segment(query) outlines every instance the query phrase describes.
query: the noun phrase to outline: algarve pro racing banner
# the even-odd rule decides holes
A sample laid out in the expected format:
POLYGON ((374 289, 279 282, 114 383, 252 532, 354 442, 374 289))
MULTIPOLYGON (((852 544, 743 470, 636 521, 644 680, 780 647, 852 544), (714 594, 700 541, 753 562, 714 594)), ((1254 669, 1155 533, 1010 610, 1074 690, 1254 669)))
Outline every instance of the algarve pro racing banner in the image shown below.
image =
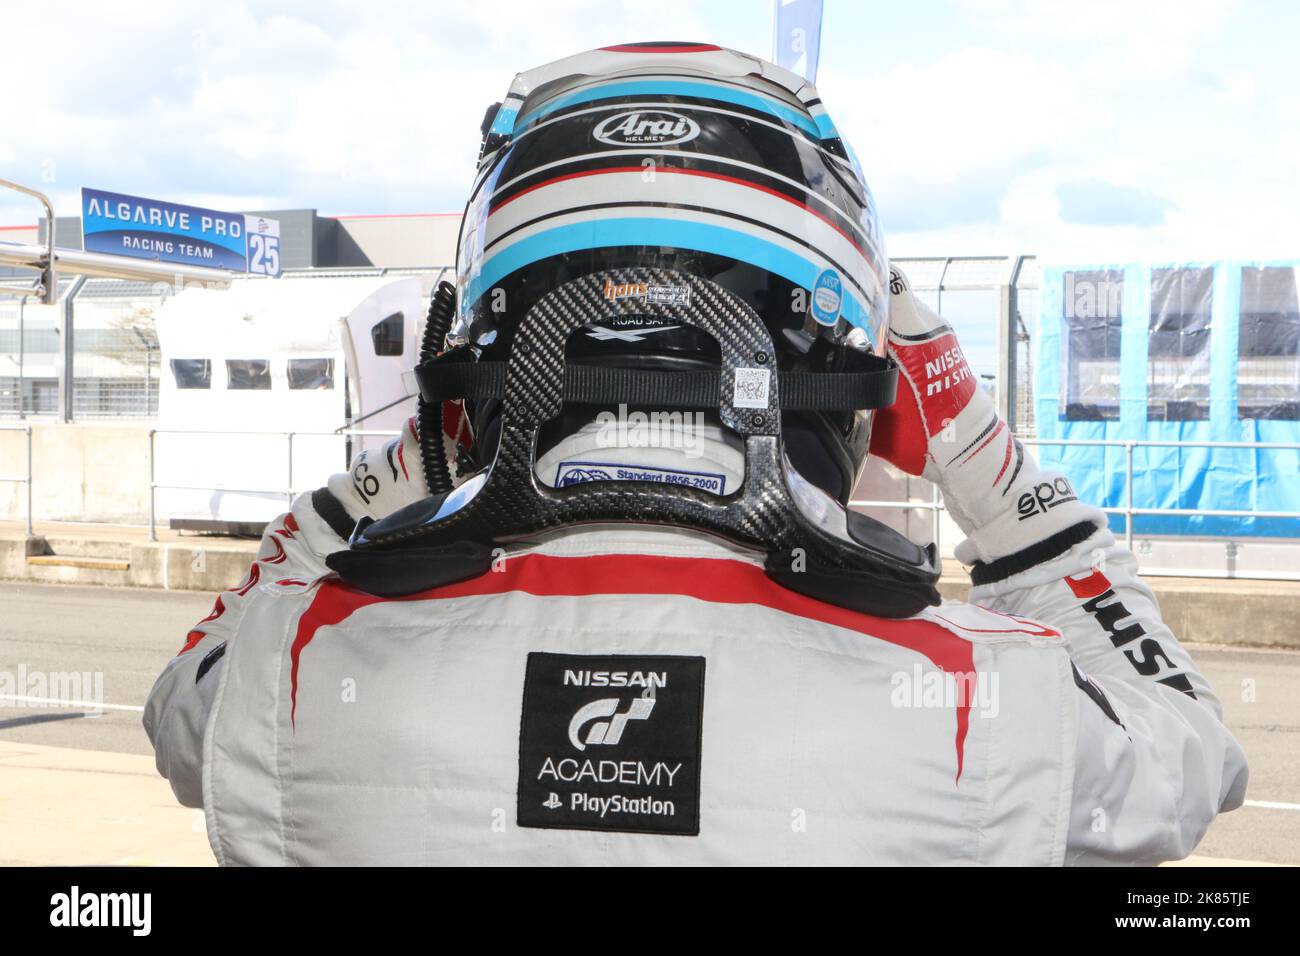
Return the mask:
POLYGON ((274 276, 280 274, 279 221, 236 213, 229 213, 92 189, 82 189, 82 206, 84 247, 85 251, 274 276))

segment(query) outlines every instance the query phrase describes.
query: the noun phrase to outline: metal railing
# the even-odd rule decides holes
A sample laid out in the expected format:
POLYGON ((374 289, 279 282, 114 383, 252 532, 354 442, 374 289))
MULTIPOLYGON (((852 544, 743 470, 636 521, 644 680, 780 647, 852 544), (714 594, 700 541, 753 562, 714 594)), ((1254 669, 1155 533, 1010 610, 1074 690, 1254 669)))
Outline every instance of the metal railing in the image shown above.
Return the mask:
MULTIPOLYGON (((1251 450, 1287 450, 1300 451, 1300 443, 1160 440, 1080 439, 1025 439, 1019 439, 1024 445, 1063 447, 1115 447, 1125 449, 1125 470, 1124 505, 1120 507, 1101 507, 1103 513, 1124 515, 1126 547, 1132 552, 1134 544, 1134 517, 1141 515, 1191 517, 1218 517, 1300 519, 1300 511, 1271 511, 1191 508, 1140 508, 1133 505, 1133 453, 1136 448, 1149 447, 1184 448, 1217 448, 1251 450)), ((931 501, 913 501, 849 500, 849 506, 909 510, 931 511, 933 515, 933 537, 937 550, 940 544, 940 513, 946 509, 936 485, 931 501)))
MULTIPOLYGON (((57 303, 31 317, 37 291, 12 289, 13 299, 0 292, 0 360, 6 352, 17 358, 18 375, 0 378, 0 419, 55 415, 66 422, 110 418, 156 419, 158 412, 159 380, 164 374, 164 363, 159 352, 155 316, 161 305, 182 286, 178 283, 77 275, 58 250, 60 263, 57 303), (11 387, 16 398, 7 397, 11 387)), ((304 282, 349 277, 417 277, 435 287, 452 269, 448 265, 397 267, 333 267, 284 270, 282 277, 268 282, 304 282)), ((156 266, 151 260, 122 259, 122 269, 131 273, 137 263, 156 266)), ((0 242, 0 254, 10 244, 0 242)))
POLYGON ((158 490, 203 491, 237 494, 265 494, 284 495, 289 504, 301 490, 294 486, 294 438, 299 437, 389 437, 400 435, 400 431, 390 430, 347 429, 334 431, 284 431, 149 429, 149 541, 157 541, 157 525, 156 502, 158 490), (159 483, 156 479, 156 436, 160 434, 173 434, 195 436, 233 435, 263 437, 281 437, 286 439, 287 472, 285 485, 277 488, 240 488, 216 485, 186 485, 159 483))
POLYGON ((32 463, 32 426, 28 425, 0 424, 0 431, 16 431, 25 433, 26 455, 26 468, 25 475, 15 476, 0 475, 0 482, 9 483, 19 483, 25 485, 26 501, 26 533, 29 538, 34 534, 33 524, 32 463))
POLYGON ((882 508, 886 509, 927 511, 931 512, 931 536, 937 552, 941 551, 942 526, 941 515, 946 509, 938 485, 931 485, 932 492, 930 501, 912 500, 887 500, 853 499, 848 501, 847 506, 853 508, 882 508))
POLYGON ((1300 519, 1300 511, 1265 511, 1255 510, 1159 508, 1139 508, 1133 506, 1133 449, 1145 447, 1190 448, 1216 448, 1250 450, 1300 450, 1300 443, 1151 440, 1032 439, 1023 441, 1027 444, 1064 447, 1122 447, 1125 451, 1125 471, 1124 506, 1099 509, 1108 514, 1122 514, 1125 519, 1125 538, 1128 549, 1133 550, 1134 529, 1133 518, 1138 515, 1153 515, 1187 517, 1224 517, 1300 519))
MULTIPOLYGON (((15 264, 25 268, 38 270, 38 275, 32 277, 32 286, 14 286, 0 285, 0 294, 19 296, 25 301, 29 296, 36 296, 45 305, 53 305, 59 292, 56 269, 57 253, 55 242, 55 227, 56 219, 52 203, 46 195, 29 187, 4 179, 0 179, 0 188, 6 188, 36 199, 44 207, 46 215, 46 245, 44 249, 35 246, 27 248, 24 258, 15 264)), ((6 252, 12 248, 14 244, 6 243, 6 252)))
MULTIPOLYGON (((289 504, 303 489, 297 488, 293 482, 295 438, 304 437, 394 437, 402 432, 393 430, 348 429, 337 431, 282 431, 149 429, 149 540, 157 541, 157 490, 224 492, 238 494, 283 495, 289 504), (284 438, 286 443, 286 483, 279 487, 241 488, 217 485, 159 483, 156 479, 157 434, 171 434, 197 436, 225 435, 284 438)), ((1124 515, 1126 545, 1131 552, 1134 547, 1134 517, 1139 516, 1251 518, 1300 520, 1300 511, 1270 511, 1239 509, 1175 508, 1136 507, 1133 501, 1134 451, 1141 447, 1300 451, 1300 443, 1208 441, 1090 439, 1021 439, 1025 445, 1063 447, 1123 447, 1125 456, 1124 505, 1100 508, 1107 514, 1124 515)), ((850 507, 926 511, 932 514, 932 537, 938 549, 941 542, 941 513, 947 510, 938 488, 933 486, 930 500, 881 500, 853 499, 848 502, 850 507)), ((26 453, 25 474, 0 476, 0 482, 23 483, 26 493, 26 529, 29 536, 33 534, 33 488, 32 425, 0 424, 0 431, 17 431, 25 434, 26 453)))
POLYGON ((1032 374, 1031 341, 1022 313, 1022 300, 1029 300, 1031 314, 1037 311, 1036 299, 1040 286, 1041 267, 1035 255, 1007 256, 959 256, 897 257, 890 260, 907 275, 912 291, 931 300, 929 304, 959 330, 972 318, 960 305, 951 314, 945 313, 945 295, 953 294, 970 305, 971 295, 979 295, 982 300, 980 311, 997 330, 997 360, 986 366, 995 370, 997 409, 1016 435, 1031 435, 1033 431, 1032 374))

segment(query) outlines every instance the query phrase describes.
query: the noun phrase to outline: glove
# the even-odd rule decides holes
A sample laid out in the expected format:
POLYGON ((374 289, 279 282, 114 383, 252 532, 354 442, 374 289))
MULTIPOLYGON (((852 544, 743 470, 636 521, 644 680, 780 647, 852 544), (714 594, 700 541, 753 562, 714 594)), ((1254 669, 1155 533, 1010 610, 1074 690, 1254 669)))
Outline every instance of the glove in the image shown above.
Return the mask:
POLYGON ((1086 521, 1098 528, 1106 527, 1105 513, 1079 502, 1067 477, 1058 472, 1042 472, 999 415, 990 396, 979 387, 950 326, 914 296, 905 275, 891 266, 889 352, 901 368, 898 395, 894 405, 877 413, 869 451, 909 474, 925 478, 940 487, 946 507, 967 537, 954 551, 963 564, 987 563, 1020 552, 1086 521))
POLYGON ((343 505, 355 521, 365 515, 378 520, 409 504, 429 497, 417 433, 416 419, 412 417, 407 422, 401 435, 393 438, 381 447, 368 449, 355 456, 347 473, 334 475, 328 481, 327 488, 343 505))

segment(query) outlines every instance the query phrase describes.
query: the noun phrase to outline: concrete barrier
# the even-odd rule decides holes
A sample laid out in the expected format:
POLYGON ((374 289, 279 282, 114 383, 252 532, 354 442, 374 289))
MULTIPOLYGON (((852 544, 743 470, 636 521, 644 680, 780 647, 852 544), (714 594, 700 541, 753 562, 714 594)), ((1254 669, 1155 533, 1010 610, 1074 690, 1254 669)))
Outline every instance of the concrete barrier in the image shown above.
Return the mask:
MULTIPOLYGON (((1164 619, 1179 641, 1242 646, 1300 648, 1300 582, 1285 581, 1230 580, 1177 577, 1143 577, 1156 596, 1164 619)), ((949 562, 938 589, 946 600, 967 600, 971 586, 966 574, 952 570, 956 562, 949 562)))
POLYGON ((218 591, 233 587, 244 577, 259 545, 256 541, 167 534, 168 540, 148 543, 143 529, 122 529, 106 534, 88 536, 64 530, 52 532, 38 526, 45 533, 29 540, 18 534, 0 532, 0 578, 48 583, 218 591))
MULTIPOLYGON (((149 431, 152 425, 32 423, 33 512, 37 520, 51 521, 70 520, 89 522, 145 523, 149 513, 149 431)), ((26 436, 22 431, 0 430, 0 474, 15 475, 25 472, 26 436)), ((25 516, 26 494, 22 483, 0 483, 0 520, 19 520, 25 516)))

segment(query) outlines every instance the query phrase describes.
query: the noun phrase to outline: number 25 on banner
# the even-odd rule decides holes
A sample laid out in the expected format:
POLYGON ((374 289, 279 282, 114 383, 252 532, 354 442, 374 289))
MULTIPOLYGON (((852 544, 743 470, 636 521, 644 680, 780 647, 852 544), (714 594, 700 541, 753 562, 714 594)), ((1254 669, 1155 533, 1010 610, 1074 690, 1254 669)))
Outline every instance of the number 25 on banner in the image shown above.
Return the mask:
POLYGON ((260 274, 274 277, 280 275, 281 270, 280 257, 280 225, 278 221, 248 215, 246 219, 247 253, 247 273, 252 274, 260 274))

